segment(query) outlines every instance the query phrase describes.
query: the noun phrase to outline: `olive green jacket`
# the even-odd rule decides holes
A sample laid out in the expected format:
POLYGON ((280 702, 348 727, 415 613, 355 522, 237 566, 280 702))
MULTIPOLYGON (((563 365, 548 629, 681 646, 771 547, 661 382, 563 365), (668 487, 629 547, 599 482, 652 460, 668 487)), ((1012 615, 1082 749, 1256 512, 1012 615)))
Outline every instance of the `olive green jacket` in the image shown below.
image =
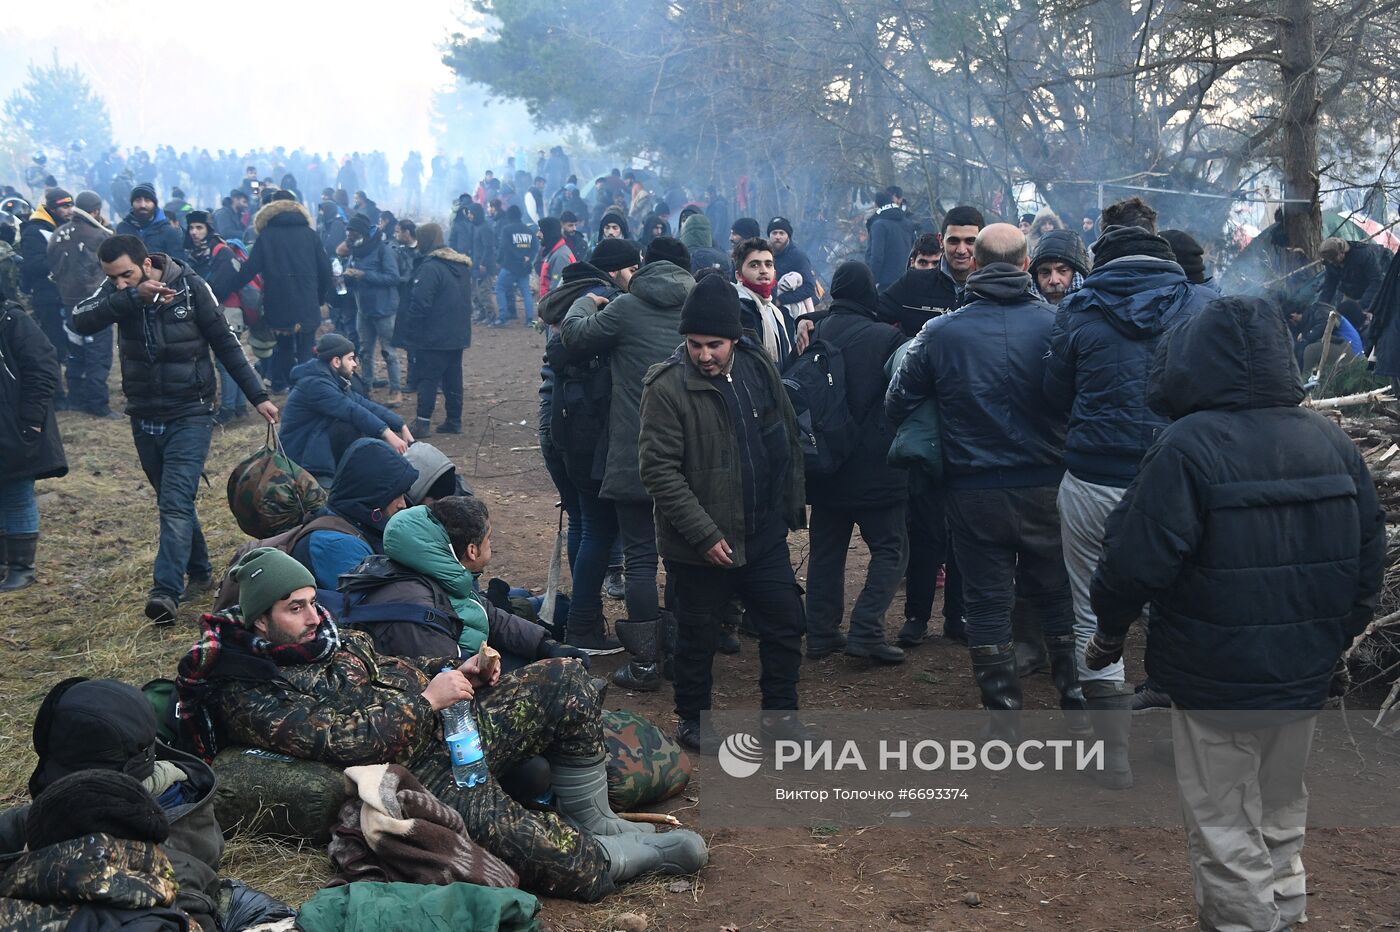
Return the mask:
MULTIPOLYGON (((720 390, 696 369, 683 345, 672 358, 648 370, 641 401, 641 430, 639 440, 640 474, 649 495, 653 498, 658 550, 662 558, 693 564, 706 564, 704 553, 722 538, 731 546, 734 566, 745 564, 745 517, 737 438, 720 390)), ((769 394, 777 403, 763 429, 785 429, 789 449, 788 464, 781 511, 790 529, 806 527, 803 455, 799 447, 796 418, 773 361, 748 337, 737 342, 735 350, 756 359, 770 379, 769 394)))

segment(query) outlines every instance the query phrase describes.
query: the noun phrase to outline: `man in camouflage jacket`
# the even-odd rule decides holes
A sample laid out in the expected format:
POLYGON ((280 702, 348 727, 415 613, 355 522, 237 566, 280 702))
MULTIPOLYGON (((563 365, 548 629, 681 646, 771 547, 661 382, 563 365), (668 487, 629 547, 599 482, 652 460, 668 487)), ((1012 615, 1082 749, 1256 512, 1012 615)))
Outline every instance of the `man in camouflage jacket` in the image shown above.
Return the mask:
POLYGON ((389 762, 406 766, 430 792, 462 814, 469 836, 518 872, 524 887, 551 895, 596 901, 642 869, 688 874, 703 865, 703 841, 683 830, 653 837, 615 817, 607 807, 599 699, 582 663, 572 658, 542 660, 504 677, 482 674, 480 658, 403 658, 377 655, 368 634, 338 630, 328 614, 315 605, 311 574, 285 554, 266 548, 249 553, 231 570, 240 580, 240 598, 252 621, 236 609, 202 618, 203 638, 180 664, 178 684, 183 722, 200 755, 211 758, 222 744, 248 745, 341 767, 389 762), (454 780, 437 712, 462 698, 471 701, 492 778, 474 787, 459 787, 454 780), (539 754, 551 762, 561 815, 526 810, 502 789, 497 778, 516 764, 539 754), (602 802, 591 813, 557 777, 574 761, 597 769, 602 802), (637 847, 652 837, 651 850, 666 849, 662 860, 637 847), (691 857, 678 857, 672 849, 689 845, 691 857), (295 611, 302 619, 283 622, 295 611))

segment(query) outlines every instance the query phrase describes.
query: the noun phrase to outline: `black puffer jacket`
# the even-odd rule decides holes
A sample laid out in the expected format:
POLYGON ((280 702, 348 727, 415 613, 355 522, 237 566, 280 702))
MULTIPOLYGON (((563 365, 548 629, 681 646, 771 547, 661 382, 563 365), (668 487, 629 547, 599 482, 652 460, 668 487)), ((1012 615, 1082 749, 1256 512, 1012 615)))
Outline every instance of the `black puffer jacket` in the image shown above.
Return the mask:
POLYGON ((1079 480, 1125 489, 1135 475, 1141 458, 1168 421, 1148 408, 1148 374, 1161 335, 1199 311, 1207 302, 1205 290, 1190 284, 1178 263, 1144 256, 1127 256, 1094 268, 1081 289, 1060 302, 1045 369, 1044 390, 1051 403, 1069 417, 1065 457, 1066 466, 1079 480))
POLYGON ((321 305, 327 302, 333 286, 329 259, 320 235, 310 227, 310 217, 305 208, 294 200, 271 201, 257 212, 253 225, 257 235, 252 251, 234 283, 234 289, 243 287, 261 274, 263 285, 263 303, 262 318, 267 327, 279 331, 315 331, 321 323, 321 305))
POLYGON ((1092 583, 1091 598, 1101 632, 1123 634, 1147 601, 1153 605, 1146 660, 1149 674, 1181 708, 1197 710, 1302 710, 1322 707, 1339 654, 1370 620, 1381 585, 1386 551, 1385 521, 1368 469, 1351 439, 1323 415, 1298 406, 1304 395, 1285 326, 1276 307, 1258 298, 1223 298, 1162 338, 1152 372, 1151 401, 1155 409, 1175 419, 1143 460, 1139 475, 1106 523, 1105 550, 1092 583))
POLYGON ((886 461, 895 432, 882 407, 889 380, 884 373, 887 360, 905 340, 898 329, 877 320, 875 315, 876 291, 871 269, 858 262, 848 262, 837 268, 832 281, 833 302, 829 313, 818 321, 814 336, 840 350, 845 369, 847 402, 852 418, 861 428, 858 446, 836 472, 827 476, 809 475, 805 483, 808 504, 848 509, 893 507, 909 499, 909 474, 907 469, 890 467, 886 461), (851 277, 864 278, 852 285, 851 277))
POLYGON ((434 250, 418 264, 412 279, 411 296, 407 306, 400 308, 395 324, 395 343, 410 350, 454 350, 470 347, 472 314, 471 277, 472 259, 445 246, 434 250))
POLYGON ((109 280, 75 309, 70 326, 79 334, 92 335, 113 323, 117 323, 123 390, 127 398, 126 413, 132 417, 163 421, 212 413, 218 382, 209 351, 211 347, 254 406, 269 399, 260 378, 254 373, 207 284, 179 262, 159 253, 150 257, 161 282, 177 292, 166 304, 147 306, 141 303, 135 288, 116 289, 109 280))
MULTIPOLYGON (((1360 313, 1371 310, 1393 257, 1386 248, 1373 242, 1349 241, 1349 248, 1340 267, 1328 265, 1325 270, 1323 285, 1319 300, 1324 303, 1338 306, 1344 298, 1357 301, 1360 313)), ((1352 323, 1360 329, 1361 321, 1355 318, 1352 323)))
POLYGON ((36 322, 15 302, 0 305, 0 453, 0 481, 52 478, 65 475, 68 469, 54 411, 53 396, 60 382, 60 368, 53 347, 36 322))
POLYGON ((1042 387, 1045 364, 1055 313, 1033 290, 1030 275, 1008 264, 993 264, 970 275, 966 289, 972 301, 958 311, 935 318, 921 329, 891 382, 885 404, 886 413, 897 426, 926 398, 937 397, 947 484, 953 488, 1008 488, 1053 485, 1061 479, 1065 420, 1045 399, 1042 387))
POLYGON ((914 338, 929 319, 957 309, 964 303, 966 292, 960 292, 956 283, 942 267, 930 269, 908 269, 891 285, 880 292, 878 310, 879 319, 899 327, 907 338, 914 338))

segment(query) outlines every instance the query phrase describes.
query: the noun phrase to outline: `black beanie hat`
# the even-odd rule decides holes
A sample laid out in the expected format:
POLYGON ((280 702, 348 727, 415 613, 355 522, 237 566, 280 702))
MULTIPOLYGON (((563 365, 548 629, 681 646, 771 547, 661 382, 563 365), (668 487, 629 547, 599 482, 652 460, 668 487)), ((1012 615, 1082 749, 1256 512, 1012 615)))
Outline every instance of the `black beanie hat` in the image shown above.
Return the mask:
POLYGON ((134 203, 135 199, 142 197, 158 203, 158 199, 153 184, 147 182, 143 182, 136 185, 131 189, 130 196, 130 202, 134 203))
POLYGON ((559 218, 546 216, 540 219, 539 224, 540 239, 543 249, 549 249, 556 245, 562 237, 562 226, 559 218))
POLYGON ((767 233, 770 234, 775 230, 782 230, 787 233, 790 238, 793 234, 793 228, 789 220, 780 216, 776 216, 770 220, 767 226, 767 233))
POLYGON ((44 193, 44 198, 46 209, 52 211, 60 207, 73 205, 74 201, 72 195, 64 189, 57 187, 50 187, 44 193))
POLYGON ((25 818, 26 844, 31 851, 98 832, 120 839, 159 844, 168 839, 170 828, 168 818, 158 803, 138 781, 128 775, 100 770, 85 770, 61 778, 36 797, 25 818))
POLYGON ((840 300, 852 303, 874 313, 878 303, 878 295, 873 274, 867 265, 859 261, 851 260, 842 263, 835 269, 831 282, 830 293, 833 301, 840 300))
POLYGON ((1175 256, 1169 244, 1161 237, 1137 226, 1112 225, 1105 229, 1093 245, 1094 269, 1098 269, 1112 260, 1132 255, 1175 261, 1175 256))
POLYGON ((627 239, 610 238, 603 240, 596 245, 588 261, 599 270, 609 273, 639 265, 641 261, 641 250, 637 243, 627 239))
POLYGON ((36 797, 60 778, 79 771, 95 769, 125 773, 139 780, 147 779, 154 770, 157 723, 153 709, 140 690, 121 681, 75 677, 60 682, 46 696, 36 715, 33 731, 33 747, 39 759, 28 785, 31 796, 36 797))
POLYGON ((185 222, 186 226, 197 223, 202 224, 212 229, 208 212, 201 210, 192 210, 185 215, 185 222))
POLYGON ((759 224, 756 219, 747 217, 742 217, 735 220, 731 227, 731 232, 735 233, 745 240, 762 237, 762 232, 759 224))
POLYGON ((319 359, 329 362, 329 360, 355 351, 355 345, 347 338, 338 332, 328 332, 320 337, 315 344, 315 353, 319 359))
POLYGON ((1188 232, 1172 229, 1160 231, 1159 236, 1167 241, 1189 282, 1200 284, 1205 282, 1205 267, 1203 255, 1203 248, 1188 232))
POLYGON ((742 335, 741 308, 737 292, 733 283, 726 280, 723 275, 708 275, 701 278, 687 296, 682 308, 678 332, 685 335, 698 334, 738 340, 742 335))
POLYGON ((366 214, 360 213, 356 213, 350 220, 347 226, 348 230, 358 233, 363 236, 368 236, 373 228, 373 225, 366 214))
POLYGON ((280 189, 271 194, 271 201, 282 201, 284 200, 295 201, 296 197, 292 192, 284 189, 280 189))
POLYGON ((691 267, 690 255, 687 247, 675 238, 667 236, 655 237, 647 246, 644 255, 644 265, 659 261, 668 261, 689 272, 691 267))
POLYGON ((1092 261, 1087 248, 1077 232, 1065 230, 1054 230, 1039 237, 1031 257, 1029 272, 1034 275, 1039 264, 1051 261, 1063 262, 1082 275, 1086 276, 1090 273, 1092 261))

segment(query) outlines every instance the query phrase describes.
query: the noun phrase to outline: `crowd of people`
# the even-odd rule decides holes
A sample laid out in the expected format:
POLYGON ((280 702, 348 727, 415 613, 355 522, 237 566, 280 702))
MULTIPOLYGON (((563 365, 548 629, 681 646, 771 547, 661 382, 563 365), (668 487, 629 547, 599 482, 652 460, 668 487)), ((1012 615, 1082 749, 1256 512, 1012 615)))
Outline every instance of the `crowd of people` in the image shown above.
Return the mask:
MULTIPOLYGON (((1171 708, 1201 922, 1208 928, 1284 928, 1303 918, 1302 824, 1270 834, 1218 830, 1204 810, 1270 761, 1305 762, 1313 719, 1300 714, 1235 747, 1227 768, 1192 753, 1199 741, 1228 742, 1233 729, 1195 711, 1261 709, 1309 713, 1324 705, 1338 658, 1375 609, 1385 554, 1385 520, 1361 455, 1334 424, 1303 407, 1303 368, 1377 348, 1380 374, 1396 363, 1395 265, 1372 244, 1325 241, 1321 290, 1311 297, 1222 295, 1189 232, 1158 229, 1155 210, 1136 196, 1108 206, 1081 231, 1048 211, 998 223, 970 204, 947 209, 936 230, 911 217, 898 187, 877 196, 865 254, 820 280, 787 218, 736 217, 715 189, 676 210, 631 173, 613 170, 582 190, 560 148, 523 180, 513 166, 460 189, 445 222, 394 216, 369 198, 382 164, 345 159, 334 180, 294 153, 279 184, 263 184, 255 169, 214 207, 229 161, 162 150, 152 162, 162 183, 193 178, 193 199, 162 205, 151 182, 124 188, 126 218, 111 226, 98 191, 48 187, 19 232, 31 316, 11 302, 0 319, 6 411, 3 502, 8 591, 34 584, 38 525, 33 481, 66 472, 56 409, 114 418, 106 391, 114 333, 133 442, 160 509, 160 539, 145 616, 166 626, 217 582, 194 502, 215 425, 256 413, 280 427, 285 452, 328 492, 327 505, 294 531, 245 552, 228 572, 237 599, 202 617, 200 639, 178 666, 178 763, 188 776, 230 744, 338 766, 400 763, 461 817, 470 836, 539 892, 593 900, 643 872, 695 873, 709 856, 699 835, 619 820, 608 805, 593 656, 627 653, 612 682, 632 692, 673 688, 678 744, 711 755, 721 742, 711 727, 715 654, 742 651, 739 631, 758 638, 760 726, 767 739, 814 740, 797 703, 801 663, 841 652, 876 665, 900 664, 935 633, 965 645, 989 737, 1018 741, 1023 677, 1048 667, 1069 732, 1104 741, 1103 786, 1129 788, 1131 712, 1171 708), (519 320, 546 333, 538 423, 541 455, 568 518, 569 597, 553 631, 487 598, 480 584, 494 532, 487 504, 426 437, 463 430, 463 360, 475 323, 506 328, 519 320), (436 714, 464 699, 474 706, 492 777, 478 788, 455 783, 436 714), (1140 616, 1148 627, 1147 681, 1134 689, 1121 662, 1126 632, 1140 616), (870 556, 848 618, 845 564, 856 528, 870 556), (794 573, 789 534, 805 527, 811 540, 805 594, 794 573), (914 467, 889 461, 902 436, 922 452, 914 467), (602 596, 615 588, 627 615, 609 626, 602 596), (884 621, 904 583, 903 622, 892 637, 884 621), (1286 864, 1263 881, 1244 862, 1286 864), (482 665, 482 643, 502 654, 501 670, 482 665), (938 587, 944 588, 942 627, 930 631, 938 587), (543 787, 555 801, 547 811, 529 804, 543 787)), ((1300 780, 1242 803, 1292 815, 1307 808, 1300 780)), ((165 784, 113 757, 81 765, 134 775, 168 814, 165 784)), ((142 738, 130 748, 157 767, 166 748, 142 738)), ((173 832, 122 837, 176 848, 173 832)))

